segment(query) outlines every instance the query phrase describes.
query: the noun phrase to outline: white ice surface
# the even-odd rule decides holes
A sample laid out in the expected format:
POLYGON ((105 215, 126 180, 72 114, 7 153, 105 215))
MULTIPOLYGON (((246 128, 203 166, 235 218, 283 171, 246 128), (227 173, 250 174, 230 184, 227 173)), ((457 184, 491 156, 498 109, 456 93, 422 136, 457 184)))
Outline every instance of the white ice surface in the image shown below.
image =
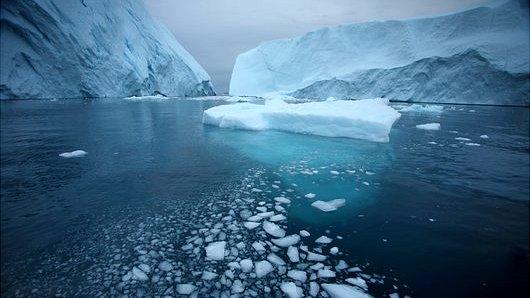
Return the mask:
POLYGON ((209 244, 205 249, 206 251, 206 255, 207 259, 214 260, 223 260, 224 258, 225 251, 226 241, 217 241, 219 242, 214 242, 209 244))
POLYGON ((334 211, 341 207, 345 206, 345 200, 343 199, 333 199, 335 200, 325 201, 317 200, 310 205, 322 211, 327 212, 334 211))
POLYGON ((396 110, 389 106, 387 100, 377 98, 354 101, 338 101, 311 102, 296 104, 290 104, 278 99, 266 100, 265 104, 241 103, 217 106, 204 111, 203 118, 203 123, 218 126, 222 128, 233 128, 249 130, 278 130, 290 132, 331 137, 343 137, 369 140, 379 142, 388 142, 391 128, 400 115, 396 110))
POLYGON ((440 130, 440 123, 428 123, 424 124, 416 125, 416 128, 424 130, 440 130))
POLYGON ((361 290, 351 286, 342 284, 325 284, 325 283, 321 285, 322 287, 331 298, 366 298, 373 297, 366 293, 365 293, 361 290))
POLYGON ((68 152, 67 152, 59 154, 60 157, 67 158, 83 157, 84 156, 88 153, 82 150, 74 150, 76 151, 68 152))

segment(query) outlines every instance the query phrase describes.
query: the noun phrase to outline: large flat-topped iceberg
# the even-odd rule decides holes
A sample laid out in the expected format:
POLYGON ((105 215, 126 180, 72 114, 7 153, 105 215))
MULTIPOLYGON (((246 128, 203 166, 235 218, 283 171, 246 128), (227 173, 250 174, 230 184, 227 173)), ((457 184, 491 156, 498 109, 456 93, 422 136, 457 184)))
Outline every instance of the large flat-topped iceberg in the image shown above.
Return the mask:
POLYGON ((274 100, 268 100, 263 104, 241 103, 216 106, 205 111, 203 115, 203 123, 218 126, 224 128, 234 128, 250 130, 278 130, 290 132, 331 137, 343 137, 368 140, 378 142, 389 142, 389 133, 394 123, 400 116, 398 112, 388 105, 388 101, 383 99, 370 99, 354 101, 345 101, 341 100, 290 104, 278 99, 274 100))
POLYGON ((480 7, 452 14, 429 18, 394 21, 360 23, 322 29, 294 38, 267 42, 237 57, 230 84, 230 94, 245 96, 269 96, 276 93, 287 94, 300 98, 327 98, 331 96, 339 99, 352 98, 357 99, 383 97, 393 100, 428 102, 505 104, 528 105, 529 92, 529 18, 527 1, 511 0, 489 7, 480 7))
POLYGON ((210 95, 214 93, 208 75, 189 53, 178 43, 167 29, 152 19, 140 0, 108 1, 80 0, 72 1, 32 0, 30 1, 2 1, 0 19, 0 99, 51 98, 96 97, 120 97, 162 94, 168 96, 193 96, 210 95))

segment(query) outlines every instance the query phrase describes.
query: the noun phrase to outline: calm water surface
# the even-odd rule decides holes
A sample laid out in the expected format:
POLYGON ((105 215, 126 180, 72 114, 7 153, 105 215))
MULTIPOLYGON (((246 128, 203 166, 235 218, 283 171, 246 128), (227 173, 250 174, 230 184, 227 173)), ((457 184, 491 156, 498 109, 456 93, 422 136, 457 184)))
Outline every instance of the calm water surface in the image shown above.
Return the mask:
MULTIPOLYGON (((527 108, 465 106, 445 106, 443 114, 404 113, 391 132, 389 144, 381 144, 358 140, 298 135, 272 131, 254 132, 221 129, 202 125, 202 110, 223 102, 183 100, 149 101, 96 100, 92 101, 14 101, 1 103, 1 240, 2 296, 31 295, 35 296, 92 294, 109 295, 120 293, 112 278, 98 279, 101 264, 115 256, 115 251, 133 246, 146 235, 136 237, 133 226, 175 226, 182 234, 187 230, 167 218, 207 213, 212 204, 242 190, 249 182, 262 187, 261 199, 271 199, 281 192, 291 198, 286 229, 294 232, 304 229, 316 237, 325 234, 333 238, 347 263, 365 268, 373 278, 369 284, 372 295, 381 296, 395 292, 416 297, 528 297, 529 268, 529 112, 527 108), (310 206, 315 199, 326 200, 344 198, 346 206, 334 212, 324 213, 310 206), (77 149, 88 151, 84 158, 61 159, 58 154, 77 149), (441 131, 417 130, 414 125, 440 121, 441 131), (280 190, 270 187, 273 180, 284 187, 280 190), (316 199, 305 198, 306 193, 315 193, 316 199), (470 141, 481 146, 469 146, 470 141)), ((116 267, 135 261, 124 257, 116 267)), ((152 288, 143 288, 144 294, 154 293, 152 288)))

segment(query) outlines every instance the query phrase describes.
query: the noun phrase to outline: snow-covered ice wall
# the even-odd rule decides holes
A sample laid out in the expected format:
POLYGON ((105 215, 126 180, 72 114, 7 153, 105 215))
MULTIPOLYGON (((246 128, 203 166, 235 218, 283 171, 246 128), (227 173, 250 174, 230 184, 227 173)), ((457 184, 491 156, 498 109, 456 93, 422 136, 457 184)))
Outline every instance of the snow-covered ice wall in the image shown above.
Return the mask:
POLYGON ((140 0, 8 0, 1 2, 0 33, 0 98, 55 98, 92 97, 119 97, 161 94, 169 96, 187 96, 210 95, 214 93, 209 76, 190 54, 178 43, 167 29, 152 19, 140 0))
POLYGON ((300 98, 326 98, 331 96, 339 99, 385 97, 393 100, 429 102, 508 104, 529 105, 529 28, 528 5, 526 0, 500 2, 490 7, 480 7, 457 13, 435 17, 409 20, 359 23, 322 29, 294 38, 270 41, 238 56, 233 71, 230 86, 230 95, 269 96, 274 93, 287 94, 300 98))

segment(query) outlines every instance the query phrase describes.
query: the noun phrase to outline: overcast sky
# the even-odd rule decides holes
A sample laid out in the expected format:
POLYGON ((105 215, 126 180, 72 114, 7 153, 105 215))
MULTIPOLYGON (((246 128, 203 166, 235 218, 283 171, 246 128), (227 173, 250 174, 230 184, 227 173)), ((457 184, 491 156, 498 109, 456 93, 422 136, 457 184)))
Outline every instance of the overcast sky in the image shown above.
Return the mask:
POLYGON ((265 1, 249 0, 144 0, 147 8, 155 18, 169 28, 179 42, 189 51, 211 76, 215 88, 218 93, 227 92, 233 65, 238 54, 253 48, 263 41, 294 36, 326 26, 365 21, 411 18, 438 15, 490 3, 490 0, 269 0, 265 1))

